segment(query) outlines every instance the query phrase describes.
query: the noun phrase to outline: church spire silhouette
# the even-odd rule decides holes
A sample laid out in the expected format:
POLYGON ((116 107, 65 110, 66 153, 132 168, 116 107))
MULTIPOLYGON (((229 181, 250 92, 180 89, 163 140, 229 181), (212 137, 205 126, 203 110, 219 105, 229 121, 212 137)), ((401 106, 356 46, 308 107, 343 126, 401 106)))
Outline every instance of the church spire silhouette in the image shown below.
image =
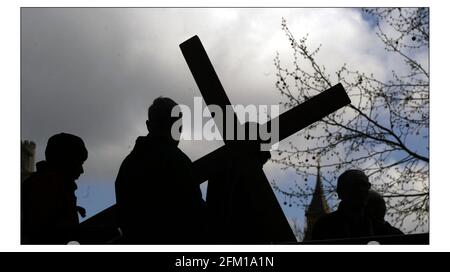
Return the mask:
POLYGON ((317 172, 316 183, 312 199, 309 206, 305 213, 306 220, 307 224, 305 231, 304 241, 308 241, 311 240, 312 230, 317 220, 321 217, 330 212, 329 207, 324 195, 320 171, 320 156, 318 156, 317 161, 317 172))

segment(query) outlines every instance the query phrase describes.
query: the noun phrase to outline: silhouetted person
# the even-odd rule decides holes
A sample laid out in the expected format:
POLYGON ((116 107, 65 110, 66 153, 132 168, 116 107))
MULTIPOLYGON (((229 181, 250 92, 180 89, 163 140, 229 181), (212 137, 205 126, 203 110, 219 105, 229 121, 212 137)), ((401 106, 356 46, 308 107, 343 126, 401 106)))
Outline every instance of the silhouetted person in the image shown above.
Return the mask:
POLYGON ((21 188, 21 205, 22 243, 27 244, 31 243, 36 244, 65 244, 70 241, 74 240, 78 240, 78 231, 79 223, 78 212, 84 217, 86 211, 82 208, 77 206, 77 200, 75 194, 77 187, 75 181, 84 172, 82 166, 88 156, 87 150, 81 138, 77 136, 65 133, 60 133, 49 138, 45 152, 46 161, 41 161, 36 164, 37 171, 23 182, 21 188))
POLYGON ((149 132, 147 136, 138 137, 131 153, 126 157, 121 166, 115 183, 119 225, 123 232, 124 237, 123 242, 128 244, 177 243, 193 243, 200 242, 204 233, 204 221, 205 204, 202 198, 199 184, 194 183, 191 160, 177 147, 179 141, 171 136, 171 127, 180 117, 171 117, 171 111, 177 105, 172 99, 160 97, 155 100, 148 110, 148 119, 146 123, 149 132))
POLYGON ((386 205, 384 200, 382 196, 375 191, 371 190, 369 192, 367 203, 365 207, 365 212, 367 216, 371 219, 373 228, 374 235, 378 236, 391 235, 403 235, 404 233, 398 229, 392 226, 387 222, 385 220, 386 209, 386 205))
POLYGON ((364 208, 366 204, 371 185, 368 180, 368 178, 361 170, 348 170, 339 176, 337 184, 337 193, 340 200, 341 198, 337 211, 328 214, 319 219, 314 226, 312 232, 312 240, 342 239, 373 236, 373 232, 370 219, 366 216, 364 208))
MULTIPOLYGON (((266 229, 255 227, 267 224, 264 220, 265 216, 256 212, 270 213, 270 211, 260 209, 256 207, 263 205, 260 192, 261 183, 266 182, 266 178, 262 169, 263 165, 270 159, 270 152, 266 151, 260 151, 260 141, 256 140, 236 140, 229 144, 234 146, 231 150, 221 166, 221 172, 208 180, 207 204, 210 216, 209 233, 210 242, 217 243, 242 243, 246 244, 261 243, 268 243, 266 229)), ((249 134, 250 123, 245 124, 247 138, 249 134)), ((271 233, 270 237, 275 237, 271 233)))

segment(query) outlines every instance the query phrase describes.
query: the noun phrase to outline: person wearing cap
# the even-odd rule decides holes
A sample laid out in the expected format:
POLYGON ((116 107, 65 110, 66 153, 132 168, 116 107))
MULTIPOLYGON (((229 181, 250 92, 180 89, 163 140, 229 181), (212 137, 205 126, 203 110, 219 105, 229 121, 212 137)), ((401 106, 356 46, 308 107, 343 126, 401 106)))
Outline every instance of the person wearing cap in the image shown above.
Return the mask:
POLYGON ((77 186, 75 182, 84 171, 83 164, 86 160, 88 156, 88 152, 83 141, 80 137, 66 133, 60 133, 49 137, 45 152, 45 160, 37 163, 36 166, 37 171, 24 181, 21 186, 21 239, 23 244, 65 244, 70 241, 77 240, 78 236, 79 219, 78 214, 85 217, 85 210, 77 205, 77 200, 75 193, 77 186))
POLYGON ((343 239, 374 236, 371 221, 365 214, 365 206, 367 202, 369 191, 371 185, 366 175, 362 171, 353 169, 354 170, 348 170, 339 176, 337 183, 337 191, 338 197, 341 201, 336 211, 326 215, 319 219, 314 226, 312 232, 312 240, 322 240, 343 239))
POLYGON ((191 160, 178 148, 179 135, 173 135, 172 127, 181 116, 172 117, 171 111, 178 105, 171 98, 159 97, 154 100, 148 111, 148 119, 146 123, 148 134, 137 138, 134 148, 121 164, 115 183, 119 227, 123 234, 122 244, 153 244, 196 243, 200 242, 204 233, 204 225, 203 221, 205 217, 206 205, 203 201, 199 185, 194 182, 191 160))

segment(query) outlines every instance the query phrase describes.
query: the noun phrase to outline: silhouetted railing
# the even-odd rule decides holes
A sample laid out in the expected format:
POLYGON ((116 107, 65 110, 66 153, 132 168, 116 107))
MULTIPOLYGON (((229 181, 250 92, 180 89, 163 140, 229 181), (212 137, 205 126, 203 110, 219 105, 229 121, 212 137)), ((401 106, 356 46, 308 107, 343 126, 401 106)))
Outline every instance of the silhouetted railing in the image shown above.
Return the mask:
MULTIPOLYGON (((115 206, 111 206, 94 216, 81 223, 82 233, 83 238, 78 241, 82 244, 121 244, 121 238, 122 234, 116 223, 115 206)), ((347 239, 339 239, 327 240, 309 241, 294 243, 300 245, 360 245, 369 244, 392 245, 425 245, 429 244, 429 233, 423 233, 419 234, 400 235, 382 236, 377 236, 347 239)))
POLYGON ((298 244, 313 245, 336 245, 340 244, 349 245, 373 244, 388 245, 425 245, 429 244, 429 233, 423 233, 419 234, 400 235, 382 236, 378 236, 366 237, 347 239, 319 240, 315 241, 306 241, 298 244))

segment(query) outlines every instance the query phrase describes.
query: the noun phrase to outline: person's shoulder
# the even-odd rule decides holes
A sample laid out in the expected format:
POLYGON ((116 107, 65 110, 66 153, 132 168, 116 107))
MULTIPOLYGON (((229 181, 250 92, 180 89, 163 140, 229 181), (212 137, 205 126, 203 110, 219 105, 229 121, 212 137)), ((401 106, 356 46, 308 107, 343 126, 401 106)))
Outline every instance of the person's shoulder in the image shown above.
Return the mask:
POLYGON ((38 170, 34 172, 28 177, 28 178, 24 180, 23 185, 27 185, 40 184, 48 183, 58 178, 58 176, 56 172, 47 170, 38 170))
POLYGON ((180 156, 184 161, 188 163, 192 163, 192 160, 182 151, 178 148, 177 148, 180 153, 181 153, 180 156))
POLYGON ((404 235, 404 233, 399 229, 393 226, 387 222, 385 222, 385 228, 388 230, 388 234, 393 235, 404 235))
POLYGON ((22 191, 26 191, 32 189, 32 187, 36 186, 36 183, 37 185, 39 179, 40 179, 38 174, 36 173, 38 172, 33 172, 30 176, 25 179, 21 184, 21 189, 22 191))
POLYGON ((192 163, 191 159, 177 146, 174 145, 169 148, 170 156, 170 158, 174 161, 178 163, 185 163, 189 164, 192 163))
POLYGON ((317 219, 315 226, 327 226, 339 220, 339 214, 335 211, 324 215, 317 219))
POLYGON ((25 180, 21 185, 22 190, 25 194, 29 194, 46 196, 59 194, 63 190, 64 184, 63 178, 55 172, 51 171, 38 171, 33 173, 32 173, 30 177, 25 180))
POLYGON ((120 165, 118 173, 118 176, 120 176, 130 171, 136 164, 135 156, 131 153, 124 158, 120 165))
POLYGON ((340 215, 338 211, 333 211, 333 212, 326 214, 318 219, 318 220, 325 221, 335 220, 341 217, 340 216, 340 215))
POLYGON ((144 154, 146 154, 145 146, 145 142, 146 138, 144 136, 140 136, 135 140, 135 145, 131 151, 126 155, 121 164, 121 168, 125 168, 135 164, 140 161, 142 161, 142 158, 139 158, 144 154))
POLYGON ((337 212, 332 212, 327 214, 326 214, 319 218, 316 222, 313 227, 312 234, 312 239, 315 240, 319 240, 335 238, 333 233, 334 231, 333 227, 336 226, 337 219, 339 216, 337 212))

